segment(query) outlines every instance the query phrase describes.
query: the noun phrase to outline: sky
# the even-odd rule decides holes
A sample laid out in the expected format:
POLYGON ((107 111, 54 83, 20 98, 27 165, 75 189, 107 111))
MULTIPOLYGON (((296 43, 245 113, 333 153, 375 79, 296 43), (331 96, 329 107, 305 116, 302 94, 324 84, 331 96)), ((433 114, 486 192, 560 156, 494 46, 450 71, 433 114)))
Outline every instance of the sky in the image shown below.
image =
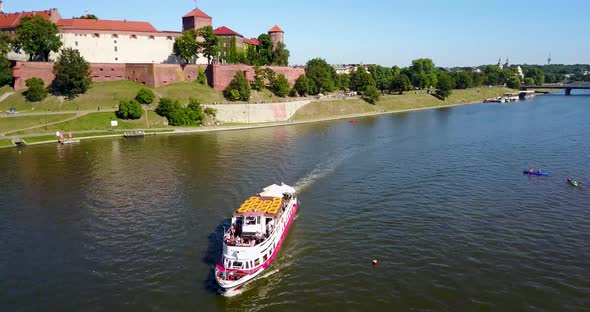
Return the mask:
POLYGON ((285 42, 291 53, 290 64, 305 64, 310 58, 321 57, 333 64, 355 63, 406 66, 414 59, 425 57, 433 59, 436 65, 445 67, 495 64, 501 57, 503 62, 508 58, 512 64, 545 64, 550 52, 554 64, 590 64, 590 35, 587 14, 590 10, 590 0, 553 1, 541 0, 364 0, 202 0, 190 0, 4 0, 4 12, 13 12, 57 8, 64 19, 88 13, 96 14, 100 19, 120 19, 148 21, 159 30, 182 31, 181 17, 197 6, 213 18, 213 27, 226 26, 247 37, 256 37, 276 24, 285 31, 285 42))

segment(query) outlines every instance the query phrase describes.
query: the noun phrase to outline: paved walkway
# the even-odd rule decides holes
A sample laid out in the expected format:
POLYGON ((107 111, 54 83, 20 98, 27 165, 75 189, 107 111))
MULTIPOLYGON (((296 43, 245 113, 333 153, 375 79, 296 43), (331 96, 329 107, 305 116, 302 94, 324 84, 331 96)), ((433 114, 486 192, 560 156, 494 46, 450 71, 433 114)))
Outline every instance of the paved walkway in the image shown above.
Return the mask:
POLYGON ((5 118, 25 116, 31 116, 48 115, 71 114, 75 114, 82 113, 82 115, 85 115, 90 113, 105 112, 114 112, 117 110, 113 109, 101 109, 100 111, 96 110, 86 110, 64 111, 55 111, 27 112, 21 113, 17 112, 16 114, 12 114, 0 113, 0 118, 5 118))

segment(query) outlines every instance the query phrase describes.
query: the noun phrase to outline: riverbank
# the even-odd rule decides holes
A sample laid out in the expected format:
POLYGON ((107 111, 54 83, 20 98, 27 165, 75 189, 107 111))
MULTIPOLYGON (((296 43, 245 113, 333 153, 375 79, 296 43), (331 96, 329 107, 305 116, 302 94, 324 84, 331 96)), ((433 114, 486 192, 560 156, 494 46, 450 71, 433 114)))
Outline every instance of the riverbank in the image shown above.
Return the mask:
MULTIPOLYGON (((171 128, 155 130, 151 129, 143 129, 147 134, 156 135, 182 134, 221 131, 228 131, 283 126, 370 116, 384 114, 409 112, 437 108, 443 108, 471 104, 481 103, 484 98, 495 97, 513 91, 512 89, 497 87, 462 90, 454 90, 452 95, 444 101, 442 101, 423 91, 412 91, 402 95, 390 95, 382 96, 380 101, 375 105, 369 104, 360 99, 334 100, 321 100, 312 102, 299 110, 289 121, 252 124, 235 124, 220 126, 211 126, 195 128, 171 128)), ((79 132, 73 131, 76 139, 80 140, 114 137, 122 137, 125 132, 117 131, 85 131, 79 132)), ((23 138, 28 145, 36 144, 57 143, 54 134, 28 134, 23 138)), ((0 144, 0 148, 14 146, 11 144, 0 144)))

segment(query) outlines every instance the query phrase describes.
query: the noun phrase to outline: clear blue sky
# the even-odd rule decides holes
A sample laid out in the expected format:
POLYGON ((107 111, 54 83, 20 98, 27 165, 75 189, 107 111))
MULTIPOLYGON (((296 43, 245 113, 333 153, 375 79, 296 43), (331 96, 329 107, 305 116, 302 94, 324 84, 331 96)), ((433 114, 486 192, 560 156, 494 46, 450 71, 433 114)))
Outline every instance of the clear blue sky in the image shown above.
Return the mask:
MULTIPOLYGON (((342 0, 199 0, 198 7, 213 17, 214 28, 224 25, 248 37, 257 36, 277 24, 286 32, 286 43, 291 52, 291 64, 303 64, 310 58, 321 57, 332 63, 375 63, 385 65, 407 66, 413 58, 431 57, 437 66, 465 66, 496 63, 498 58, 509 58, 512 63, 540 64, 545 62, 550 51, 554 63, 572 64, 579 63, 590 64, 590 34, 581 34, 589 31, 588 15, 590 4, 589 0, 571 0, 567 1, 531 0, 366 0, 362 1, 342 0)), ((181 17, 195 7, 194 0, 4 0, 5 12, 40 10, 56 6, 64 18, 81 15, 88 11, 103 19, 121 19, 149 21, 159 30, 181 30, 181 17)))

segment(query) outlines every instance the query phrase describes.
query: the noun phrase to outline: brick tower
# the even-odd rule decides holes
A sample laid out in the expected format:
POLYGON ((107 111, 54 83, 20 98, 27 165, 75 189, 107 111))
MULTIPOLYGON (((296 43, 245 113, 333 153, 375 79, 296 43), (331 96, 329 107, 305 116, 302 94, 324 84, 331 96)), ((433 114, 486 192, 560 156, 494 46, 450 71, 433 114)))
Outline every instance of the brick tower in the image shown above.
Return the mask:
POLYGON ((284 32, 279 26, 275 25, 275 26, 271 28, 268 32, 268 34, 270 37, 273 43, 274 44, 272 45, 276 47, 279 42, 284 43, 284 32))
POLYGON ((207 26, 212 26, 212 18, 202 11, 200 9, 196 8, 182 17, 183 25, 183 31, 191 29, 198 29, 207 26))

